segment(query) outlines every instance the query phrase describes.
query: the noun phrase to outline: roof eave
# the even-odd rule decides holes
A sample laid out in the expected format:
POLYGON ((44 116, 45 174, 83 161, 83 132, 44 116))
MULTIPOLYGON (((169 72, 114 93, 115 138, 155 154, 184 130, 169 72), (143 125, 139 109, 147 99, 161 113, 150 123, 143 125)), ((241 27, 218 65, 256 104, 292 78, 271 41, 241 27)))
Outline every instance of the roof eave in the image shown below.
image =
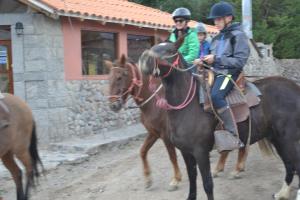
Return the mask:
POLYGON ((130 20, 126 20, 110 19, 104 18, 94 15, 85 15, 78 13, 72 13, 59 11, 45 4, 38 0, 18 0, 42 12, 48 16, 57 19, 61 16, 78 18, 83 19, 98 21, 100 21, 106 23, 112 23, 130 25, 145 28, 150 28, 158 30, 164 30, 169 31, 173 28, 163 24, 156 25, 152 25, 148 23, 147 24, 138 22, 134 22, 130 20))
POLYGON ((54 19, 58 19, 59 17, 56 12, 55 9, 54 9, 47 5, 37 0, 18 0, 21 2, 37 10, 54 19))
POLYGON ((158 26, 143 23, 135 22, 134 22, 130 20, 126 20, 110 19, 104 17, 100 17, 95 15, 83 15, 76 13, 69 13, 57 11, 57 15, 66 17, 70 17, 84 19, 89 20, 100 21, 105 23, 109 23, 122 24, 135 26, 145 28, 150 28, 155 29, 166 30, 168 31, 172 29, 172 27, 169 27, 165 25, 156 25, 158 26))

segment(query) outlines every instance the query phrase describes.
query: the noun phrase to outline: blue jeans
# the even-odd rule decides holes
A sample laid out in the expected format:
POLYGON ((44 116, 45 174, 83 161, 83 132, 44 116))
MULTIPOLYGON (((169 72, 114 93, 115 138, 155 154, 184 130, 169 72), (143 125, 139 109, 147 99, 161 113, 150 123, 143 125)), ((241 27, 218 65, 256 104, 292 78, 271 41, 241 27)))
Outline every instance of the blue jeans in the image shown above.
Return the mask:
MULTIPOLYGON (((226 76, 220 74, 216 74, 215 76, 215 80, 211 90, 211 97, 213 105, 215 109, 219 109, 228 106, 227 102, 226 102, 225 98, 232 89, 233 89, 234 85, 230 79, 226 76)), ((236 81, 240 73, 238 72, 237 72, 233 74, 227 74, 235 81, 236 81)))

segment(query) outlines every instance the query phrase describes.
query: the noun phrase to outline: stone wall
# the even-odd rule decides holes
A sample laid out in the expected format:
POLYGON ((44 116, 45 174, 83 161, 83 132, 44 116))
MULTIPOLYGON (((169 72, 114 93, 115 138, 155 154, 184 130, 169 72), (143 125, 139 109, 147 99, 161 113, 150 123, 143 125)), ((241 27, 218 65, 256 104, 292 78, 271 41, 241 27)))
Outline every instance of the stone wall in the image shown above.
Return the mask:
POLYGON ((137 109, 125 110, 121 110, 118 114, 110 110, 106 94, 108 82, 104 80, 100 81, 82 80, 84 81, 68 81, 67 85, 68 93, 71 98, 71 105, 68 109, 68 128, 71 134, 81 136, 91 134, 97 134, 106 132, 106 131, 115 127, 120 127, 128 125, 135 123, 139 121, 139 113, 137 109))
POLYGON ((254 47, 251 43, 249 43, 250 49, 250 56, 244 69, 247 76, 262 77, 268 76, 281 75, 283 70, 282 70, 281 66, 277 63, 272 54, 272 52, 269 53, 269 55, 265 54, 262 55, 265 55, 261 58, 258 54, 254 47))
POLYGON ((280 59, 282 60, 277 60, 277 62, 281 67, 283 71, 282 74, 283 76, 295 81, 296 82, 299 84, 300 84, 300 59, 280 59))

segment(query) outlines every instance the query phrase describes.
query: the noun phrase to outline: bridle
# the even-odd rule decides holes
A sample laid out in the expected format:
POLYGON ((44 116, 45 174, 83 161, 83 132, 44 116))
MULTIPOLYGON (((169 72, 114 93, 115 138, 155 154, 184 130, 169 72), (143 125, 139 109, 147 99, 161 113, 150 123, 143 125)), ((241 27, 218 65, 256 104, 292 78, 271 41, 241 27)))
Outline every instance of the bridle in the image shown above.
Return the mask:
MULTIPOLYGON (((127 63, 132 74, 132 77, 130 85, 127 90, 123 92, 119 95, 111 95, 107 97, 113 102, 117 101, 128 94, 133 92, 134 88, 136 87, 138 88, 138 92, 134 95, 133 96, 134 99, 140 101, 144 100, 140 96, 142 89, 143 84, 142 75, 140 71, 138 70, 137 74, 135 68, 134 64, 130 63, 127 63)), ((120 67, 112 67, 111 69, 113 70, 118 69, 124 69, 120 67)))
POLYGON ((168 77, 173 70, 175 67, 175 69, 179 68, 180 60, 180 56, 178 52, 175 52, 177 53, 171 55, 159 57, 155 57, 155 66, 153 70, 153 75, 160 75, 159 63, 164 65, 165 66, 169 66, 169 69, 167 73, 163 75, 162 74, 162 78, 164 78, 168 77), (162 63, 159 61, 165 59, 173 58, 175 57, 176 55, 176 57, 173 62, 169 62, 168 60, 164 60, 164 62, 162 63))

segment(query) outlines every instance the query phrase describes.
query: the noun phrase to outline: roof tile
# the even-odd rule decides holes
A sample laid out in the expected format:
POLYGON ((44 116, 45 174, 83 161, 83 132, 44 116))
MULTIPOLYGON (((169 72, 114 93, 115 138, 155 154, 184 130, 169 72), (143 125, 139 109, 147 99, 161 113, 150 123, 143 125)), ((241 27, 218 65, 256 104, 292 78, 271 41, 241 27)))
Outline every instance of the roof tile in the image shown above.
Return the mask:
MULTIPOLYGON (((138 23, 139 26, 148 25, 159 27, 164 27, 169 28, 173 27, 174 23, 170 13, 164 12, 160 10, 149 7, 144 6, 133 2, 129 2, 126 0, 39 0, 46 4, 50 7, 55 10, 60 14, 66 15, 70 14, 83 15, 80 17, 93 17, 98 16, 103 17, 107 20, 119 21, 121 23, 127 22, 138 23)), ((207 25, 206 27, 208 32, 215 33, 219 31, 215 28, 217 27, 207 25)), ((197 22, 191 21, 193 27, 197 22)))

